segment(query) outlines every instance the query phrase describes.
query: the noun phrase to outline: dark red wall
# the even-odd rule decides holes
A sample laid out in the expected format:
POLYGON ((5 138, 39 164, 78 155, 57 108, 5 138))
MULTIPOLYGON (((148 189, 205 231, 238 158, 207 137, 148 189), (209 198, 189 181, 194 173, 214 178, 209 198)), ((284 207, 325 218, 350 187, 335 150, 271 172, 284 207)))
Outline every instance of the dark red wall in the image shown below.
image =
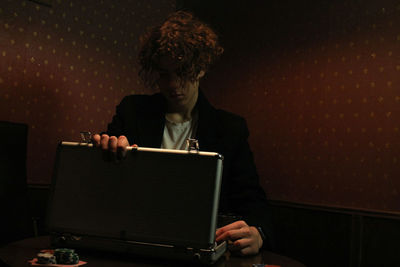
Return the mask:
POLYGON ((27 170, 29 183, 43 183, 47 185, 50 181, 57 142, 64 140, 80 141, 79 132, 87 130, 94 132, 104 131, 123 95, 148 92, 137 77, 137 62, 136 58, 140 35, 150 26, 160 22, 169 13, 175 10, 175 1, 145 0, 135 0, 113 1, 108 0, 66 1, 25 1, 3 0, 0 5, 0 120, 28 123, 29 128, 27 170), (41 5, 34 2, 48 3, 51 5, 41 5))
POLYGON ((263 185, 271 199, 324 205, 396 212, 400 211, 400 38, 400 6, 398 1, 383 0, 353 1, 252 1, 206 1, 178 2, 195 12, 219 31, 226 49, 225 54, 219 64, 203 83, 207 93, 216 105, 240 114, 247 118, 251 134, 250 140, 263 185))

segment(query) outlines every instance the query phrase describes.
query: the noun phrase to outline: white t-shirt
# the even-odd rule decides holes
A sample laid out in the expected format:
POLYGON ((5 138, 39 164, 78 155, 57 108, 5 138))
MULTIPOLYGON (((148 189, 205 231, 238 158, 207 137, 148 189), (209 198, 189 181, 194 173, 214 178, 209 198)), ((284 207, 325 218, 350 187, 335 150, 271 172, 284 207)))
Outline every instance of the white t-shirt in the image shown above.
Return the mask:
POLYGON ((197 126, 197 116, 193 116, 191 120, 180 123, 171 122, 166 118, 164 129, 163 137, 162 141, 161 148, 166 149, 170 149, 187 150, 187 144, 186 140, 193 137, 195 133, 197 126))

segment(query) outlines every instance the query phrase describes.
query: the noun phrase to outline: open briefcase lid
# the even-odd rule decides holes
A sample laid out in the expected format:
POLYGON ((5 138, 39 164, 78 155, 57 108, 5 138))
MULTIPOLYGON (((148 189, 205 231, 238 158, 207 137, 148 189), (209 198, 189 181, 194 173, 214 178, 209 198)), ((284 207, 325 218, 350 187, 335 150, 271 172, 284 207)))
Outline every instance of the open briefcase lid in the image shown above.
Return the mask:
POLYGON ((83 143, 63 142, 58 147, 51 189, 47 222, 48 230, 53 233, 68 233, 76 235, 99 237, 112 240, 124 240, 154 244, 163 244, 178 247, 209 248, 214 246, 222 170, 222 156, 217 153, 147 148, 129 148, 126 158, 118 162, 106 161, 102 152, 90 144, 83 143))

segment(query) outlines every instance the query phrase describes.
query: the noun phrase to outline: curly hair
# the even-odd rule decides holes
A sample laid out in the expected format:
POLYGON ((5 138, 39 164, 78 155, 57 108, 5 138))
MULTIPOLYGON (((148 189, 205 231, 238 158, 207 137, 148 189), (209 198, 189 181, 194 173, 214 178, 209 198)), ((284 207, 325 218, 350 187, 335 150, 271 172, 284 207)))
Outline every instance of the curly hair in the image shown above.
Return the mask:
POLYGON ((176 71, 179 78, 183 81, 195 81, 200 71, 207 71, 209 68, 223 52, 222 46, 220 46, 217 34, 207 25, 196 18, 191 13, 184 11, 177 11, 169 16, 160 26, 153 28, 145 37, 139 55, 139 61, 140 67, 139 74, 147 86, 154 87, 158 78, 157 65, 161 57, 167 56, 173 59, 177 63, 178 67, 176 71))

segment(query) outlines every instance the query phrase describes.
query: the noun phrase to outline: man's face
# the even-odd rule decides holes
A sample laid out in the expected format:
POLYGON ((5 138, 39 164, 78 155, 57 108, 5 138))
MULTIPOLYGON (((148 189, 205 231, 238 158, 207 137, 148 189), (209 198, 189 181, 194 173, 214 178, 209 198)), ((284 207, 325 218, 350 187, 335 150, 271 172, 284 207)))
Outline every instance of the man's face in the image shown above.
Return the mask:
POLYGON ((169 107, 179 110, 187 108, 193 107, 197 100, 198 94, 199 79, 205 74, 201 72, 198 77, 195 81, 186 80, 182 80, 176 73, 177 72, 178 64, 169 57, 162 57, 159 62, 157 70, 159 75, 159 78, 157 82, 160 92, 164 95, 167 100, 169 107))

